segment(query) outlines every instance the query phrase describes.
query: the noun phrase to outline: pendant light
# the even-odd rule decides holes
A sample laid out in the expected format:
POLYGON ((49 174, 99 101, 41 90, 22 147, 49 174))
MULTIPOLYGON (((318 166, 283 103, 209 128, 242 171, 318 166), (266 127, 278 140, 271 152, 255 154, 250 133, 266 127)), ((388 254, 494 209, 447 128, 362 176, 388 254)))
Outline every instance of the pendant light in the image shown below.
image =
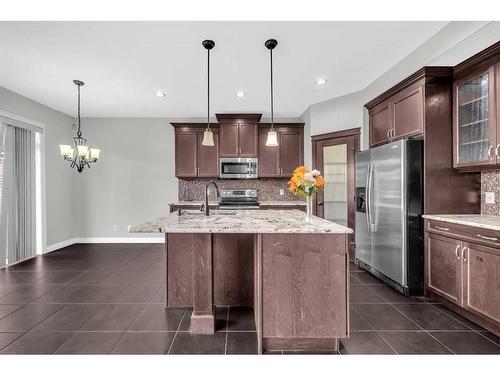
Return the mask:
POLYGON ((203 47, 207 50, 207 127, 204 133, 202 143, 203 146, 214 146, 213 133, 210 127, 210 50, 214 48, 215 42, 211 40, 204 40, 202 43, 203 47))
POLYGON ((59 145, 61 155, 66 161, 70 162, 70 168, 76 168, 80 174, 86 166, 90 168, 90 163, 94 163, 98 161, 100 154, 100 149, 94 148, 90 148, 87 144, 87 140, 82 137, 81 127, 80 106, 80 89, 85 83, 79 80, 74 80, 73 83, 77 86, 78 94, 77 114, 78 116, 78 126, 76 135, 73 139, 73 146, 69 145, 59 145))
POLYGON ((271 95, 270 99, 271 109, 271 127, 267 135, 266 146, 278 146, 277 132, 275 130, 273 125, 274 119, 274 110, 273 106, 274 102, 273 97, 273 50, 278 44, 277 40, 273 39, 268 39, 265 43, 266 48, 268 48, 270 52, 270 81, 271 95))

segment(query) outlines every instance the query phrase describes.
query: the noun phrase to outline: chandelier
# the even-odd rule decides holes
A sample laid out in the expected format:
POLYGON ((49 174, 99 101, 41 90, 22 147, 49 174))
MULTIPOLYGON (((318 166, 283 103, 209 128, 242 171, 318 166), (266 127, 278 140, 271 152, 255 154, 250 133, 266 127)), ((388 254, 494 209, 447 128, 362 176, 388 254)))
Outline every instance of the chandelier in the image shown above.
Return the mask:
POLYGON ((99 159, 100 153, 100 149, 88 147, 86 139, 82 137, 81 127, 80 106, 80 87, 84 85, 84 82, 78 80, 74 80, 73 83, 78 87, 78 128, 76 136, 73 139, 73 146, 69 145, 59 145, 61 155, 63 156, 64 160, 69 161, 71 168, 76 168, 80 174, 86 166, 90 168, 90 163, 95 163, 99 159))

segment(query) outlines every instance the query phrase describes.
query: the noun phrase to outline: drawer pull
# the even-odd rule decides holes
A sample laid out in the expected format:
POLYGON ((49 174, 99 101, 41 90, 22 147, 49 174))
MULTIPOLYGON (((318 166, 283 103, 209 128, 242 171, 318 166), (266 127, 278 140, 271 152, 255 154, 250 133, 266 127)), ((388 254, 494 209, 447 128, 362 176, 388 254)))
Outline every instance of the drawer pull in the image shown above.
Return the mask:
POLYGON ((455 250, 455 254, 458 260, 459 259, 460 259, 459 251, 460 247, 460 245, 457 245, 457 246, 455 250))
POLYGON ((450 229, 446 227, 435 226, 435 228, 441 230, 445 231, 449 231, 450 229))
POLYGON ((475 235, 479 238, 492 241, 498 241, 498 239, 494 237, 491 237, 483 236, 479 234, 475 235))

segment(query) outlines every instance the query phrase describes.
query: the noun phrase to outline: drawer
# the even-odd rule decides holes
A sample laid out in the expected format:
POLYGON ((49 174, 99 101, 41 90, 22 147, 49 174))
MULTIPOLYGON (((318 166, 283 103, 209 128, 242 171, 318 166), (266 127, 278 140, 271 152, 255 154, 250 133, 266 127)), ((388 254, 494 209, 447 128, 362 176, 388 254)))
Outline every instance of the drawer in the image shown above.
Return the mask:
POLYGON ((456 238, 461 240, 500 248, 500 231, 497 231, 470 226, 431 220, 426 220, 425 230, 432 233, 437 233, 456 238))

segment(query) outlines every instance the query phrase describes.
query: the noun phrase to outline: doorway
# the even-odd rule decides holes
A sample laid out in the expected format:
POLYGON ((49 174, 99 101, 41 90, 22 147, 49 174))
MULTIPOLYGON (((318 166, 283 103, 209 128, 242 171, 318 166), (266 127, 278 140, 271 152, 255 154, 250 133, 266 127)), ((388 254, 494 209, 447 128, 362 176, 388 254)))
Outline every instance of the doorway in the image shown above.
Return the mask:
MULTIPOLYGON (((325 185, 323 189, 318 191, 315 198, 313 208, 316 215, 338 224, 348 227, 355 231, 355 156, 359 149, 360 128, 354 128, 352 129, 313 136, 312 138, 313 168, 318 169, 322 174, 325 179, 325 185)), ((349 236, 348 244, 350 261, 354 261, 355 250, 354 233, 349 236)))

